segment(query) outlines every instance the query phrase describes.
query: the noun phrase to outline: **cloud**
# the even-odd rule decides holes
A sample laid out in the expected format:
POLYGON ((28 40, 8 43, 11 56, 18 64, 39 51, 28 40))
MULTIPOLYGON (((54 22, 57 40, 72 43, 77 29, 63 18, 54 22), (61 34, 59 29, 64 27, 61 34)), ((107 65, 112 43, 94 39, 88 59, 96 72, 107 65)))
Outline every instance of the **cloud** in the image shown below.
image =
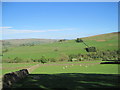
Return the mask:
POLYGON ((62 29, 55 29, 41 30, 23 30, 11 29, 12 27, 0 27, 1 28, 2 28, 2 31, 0 31, 4 33, 2 34, 11 34, 24 33, 36 33, 49 32, 59 31, 72 30, 76 30, 74 28, 70 28, 62 29))
POLYGON ((0 29, 8 29, 13 27, 0 27, 0 29))
POLYGON ((24 33, 32 33, 45 32, 44 30, 22 30, 10 29, 3 29, 3 33, 6 34, 11 34, 24 33))

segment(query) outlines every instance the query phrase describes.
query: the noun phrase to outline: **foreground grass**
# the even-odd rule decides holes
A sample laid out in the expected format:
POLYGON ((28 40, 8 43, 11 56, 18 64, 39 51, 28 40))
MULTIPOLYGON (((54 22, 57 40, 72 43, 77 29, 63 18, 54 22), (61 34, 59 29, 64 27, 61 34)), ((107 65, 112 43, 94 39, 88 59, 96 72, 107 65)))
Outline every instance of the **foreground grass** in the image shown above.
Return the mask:
POLYGON ((49 65, 46 64, 41 66, 33 71, 31 74, 49 74, 64 73, 89 73, 104 74, 118 74, 118 66, 120 65, 114 64, 95 64, 81 63, 76 63, 78 64, 72 63, 74 64, 70 63, 72 64, 65 64, 61 65, 63 64, 59 65, 51 65, 47 64, 49 65))
POLYGON ((40 67, 36 69, 31 73, 24 79, 17 83, 13 84, 12 88, 29 88, 29 89, 33 88, 37 88, 47 90, 62 89, 77 90, 81 89, 83 90, 103 88, 118 88, 119 86, 118 76, 120 76, 118 73, 118 64, 100 64, 99 65, 100 61, 87 61, 83 62, 64 62, 52 63, 40 64, 40 67))
POLYGON ((30 88, 30 89, 33 88, 37 88, 45 90, 55 90, 53 89, 57 90, 59 89, 76 90, 81 90, 79 89, 86 90, 93 89, 97 90, 99 88, 118 88, 120 82, 118 82, 118 75, 108 74, 93 74, 77 73, 59 73, 57 74, 31 74, 26 78, 19 82, 13 85, 13 88, 27 88, 25 89, 30 88))

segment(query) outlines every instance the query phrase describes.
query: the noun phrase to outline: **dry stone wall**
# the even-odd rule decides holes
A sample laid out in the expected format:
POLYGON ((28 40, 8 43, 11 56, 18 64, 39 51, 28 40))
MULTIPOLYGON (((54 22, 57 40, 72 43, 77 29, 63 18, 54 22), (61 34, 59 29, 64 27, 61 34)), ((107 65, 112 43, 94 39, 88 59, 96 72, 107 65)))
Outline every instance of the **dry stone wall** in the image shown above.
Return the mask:
POLYGON ((3 88, 10 88, 12 85, 13 84, 24 78, 28 75, 29 75, 29 73, 27 69, 23 69, 18 71, 5 74, 2 79, 3 83, 3 88))

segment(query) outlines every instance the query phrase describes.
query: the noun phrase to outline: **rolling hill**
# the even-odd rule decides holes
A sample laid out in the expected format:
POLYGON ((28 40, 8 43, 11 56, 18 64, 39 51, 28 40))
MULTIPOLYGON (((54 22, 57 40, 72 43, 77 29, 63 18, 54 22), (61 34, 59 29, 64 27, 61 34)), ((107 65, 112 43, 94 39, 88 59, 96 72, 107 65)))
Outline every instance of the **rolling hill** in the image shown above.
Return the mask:
MULTIPOLYGON (((3 60, 8 59, 15 59, 13 58, 18 57, 24 60, 38 59, 42 57, 43 56, 45 56, 47 58, 56 58, 54 59, 63 58, 67 58, 67 55, 74 54, 79 54, 79 53, 83 54, 87 54, 88 52, 85 51, 86 46, 82 43, 76 43, 75 40, 68 40, 61 42, 55 42, 57 40, 52 40, 51 42, 54 42, 50 44, 50 40, 48 40, 47 43, 41 44, 42 45, 26 46, 21 46, 13 48, 14 47, 8 48, 8 51, 4 53, 3 58, 3 60)), ((96 47, 98 51, 104 51, 108 50, 113 51, 118 49, 118 35, 120 35, 120 33, 115 32, 113 33, 104 34, 88 37, 82 38, 82 39, 86 44, 90 46, 94 46, 96 47)), ((13 42, 14 41, 14 45, 16 43, 22 44, 18 41, 25 42, 31 42, 36 41, 37 43, 37 40, 33 40, 29 39, 29 40, 11 40, 13 41, 8 40, 9 42, 13 42)))

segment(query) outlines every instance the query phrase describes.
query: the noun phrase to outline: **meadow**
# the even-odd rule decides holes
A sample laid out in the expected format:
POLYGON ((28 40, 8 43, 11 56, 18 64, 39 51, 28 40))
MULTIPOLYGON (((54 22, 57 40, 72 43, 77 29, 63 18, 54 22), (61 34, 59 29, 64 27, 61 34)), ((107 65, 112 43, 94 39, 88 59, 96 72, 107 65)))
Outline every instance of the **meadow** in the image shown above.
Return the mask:
POLYGON ((29 68, 39 63, 2 63, 2 69, 1 67, 2 71, 2 75, 6 73, 8 73, 16 71, 23 69, 29 68))
MULTIPOLYGON (((12 46, 12 48, 8 48, 8 51, 3 54, 3 61, 7 60, 10 59, 8 60, 13 60, 14 58, 19 57, 21 60, 21 62, 25 62, 23 61, 29 62, 33 60, 34 59, 39 59, 43 56, 45 56, 45 58, 53 58, 57 60, 61 59, 63 57, 67 57, 68 55, 75 54, 90 54, 85 50, 86 46, 82 43, 76 43, 75 40, 66 40, 68 41, 61 42, 57 42, 44 44, 32 46, 21 46, 13 48, 12 46)), ((118 33, 109 33, 111 34, 106 34, 90 37, 83 38, 83 40, 87 45, 96 47, 97 49, 97 51, 104 51, 108 50, 112 51, 114 50, 118 50, 118 33)))
POLYGON ((61 64, 57 63, 58 64, 46 64, 42 65, 38 68, 34 70, 31 74, 49 74, 64 73, 89 73, 104 74, 118 74, 118 64, 106 64, 108 65, 104 64, 99 64, 100 60, 99 63, 97 60, 97 62, 95 61, 90 62, 92 63, 86 62, 88 63, 84 62, 80 63, 82 62, 73 63, 75 62, 71 63, 65 63, 65 62, 61 64))
POLYGON ((82 43, 78 43, 74 40, 66 40, 62 42, 58 42, 42 44, 33 46, 25 46, 9 47, 7 52, 4 52, 3 55, 2 74, 19 70, 32 67, 36 65, 39 65, 39 67, 34 68, 27 77, 19 82, 14 84, 12 87, 19 88, 39 88, 47 90, 52 90, 52 88, 62 88, 74 90, 82 89, 99 88, 112 88, 119 87, 118 83, 120 83, 118 80, 118 76, 120 76, 119 70, 118 68, 120 67, 119 64, 99 64, 102 62, 107 62, 102 60, 118 60, 119 58, 118 54, 120 53, 120 50, 118 50, 118 33, 108 33, 110 34, 106 34, 94 36, 83 38, 82 39, 87 45, 96 47, 97 48, 97 52, 86 52, 85 48, 87 47, 82 43), (47 62, 43 63, 42 64, 41 60, 47 60, 47 62), (73 59, 78 59, 74 62, 73 59))
POLYGON ((117 88, 119 87, 119 83, 118 78, 120 75, 119 71, 118 70, 119 65, 117 64, 100 64, 101 61, 83 61, 79 62, 66 62, 52 63, 40 64, 40 66, 34 70, 34 71, 29 74, 29 76, 17 83, 12 86, 14 88, 37 88, 45 90, 63 89, 75 90, 82 89, 86 89, 84 90, 90 89, 107 88, 117 88))

